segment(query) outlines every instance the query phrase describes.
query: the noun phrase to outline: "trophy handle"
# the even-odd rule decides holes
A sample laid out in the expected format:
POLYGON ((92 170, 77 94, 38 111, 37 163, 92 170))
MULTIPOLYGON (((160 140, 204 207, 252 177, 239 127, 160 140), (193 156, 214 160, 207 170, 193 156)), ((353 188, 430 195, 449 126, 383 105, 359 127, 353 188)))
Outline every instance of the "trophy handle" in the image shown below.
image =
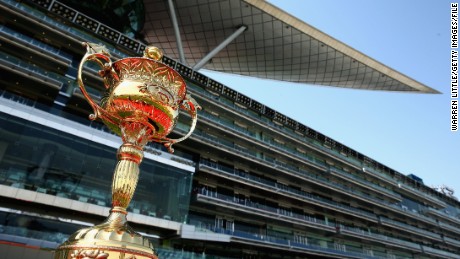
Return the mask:
POLYGON ((189 95, 187 94, 185 99, 184 99, 179 107, 187 111, 188 111, 192 118, 191 128, 190 129, 188 133, 184 136, 180 138, 176 139, 170 139, 168 138, 160 140, 168 150, 171 154, 175 151, 172 147, 173 144, 180 142, 188 138, 193 132, 195 128, 197 121, 197 110, 201 110, 201 106, 189 95))
POLYGON ((81 43, 87 48, 87 51, 83 57, 79 65, 78 70, 77 79, 79 87, 82 93, 92 108, 94 113, 89 115, 89 120, 94 120, 99 117, 104 121, 107 121, 116 125, 120 118, 108 113, 95 102, 86 90, 83 82, 82 75, 83 68, 84 64, 88 61, 93 61, 97 64, 103 69, 99 71, 99 75, 104 78, 104 84, 107 89, 110 88, 110 84, 109 80, 119 80, 117 75, 112 70, 112 64, 108 50, 104 46, 86 42, 81 43))

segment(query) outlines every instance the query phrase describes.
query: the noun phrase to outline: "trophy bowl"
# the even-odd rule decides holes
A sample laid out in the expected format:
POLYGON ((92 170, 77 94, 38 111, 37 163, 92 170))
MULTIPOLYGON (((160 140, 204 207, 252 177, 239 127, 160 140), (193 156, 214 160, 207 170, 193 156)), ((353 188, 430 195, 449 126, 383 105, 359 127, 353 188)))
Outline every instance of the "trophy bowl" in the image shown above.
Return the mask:
POLYGON ((80 64, 79 71, 79 82, 81 90, 95 112, 90 118, 94 120, 98 117, 114 132, 124 138, 141 130, 142 141, 153 141, 165 144, 169 151, 173 153, 172 144, 185 140, 193 131, 197 121, 196 109, 200 108, 194 100, 186 94, 186 86, 185 82, 178 72, 160 62, 163 55, 158 48, 151 46, 147 47, 143 57, 132 57, 121 59, 112 63, 108 53, 104 47, 95 44, 85 43, 87 47, 87 53, 80 64), (103 78, 106 89, 100 105, 94 102, 86 92, 84 85, 81 79, 81 69, 86 61, 95 61, 103 68, 98 74, 103 78), (189 112, 192 117, 192 126, 188 134, 179 139, 170 139, 166 136, 171 133, 176 124, 180 108, 189 112))
POLYGON ((150 130, 147 134, 151 140, 159 140, 164 139, 173 129, 178 116, 179 107, 185 97, 185 83, 181 77, 174 71, 164 65, 147 58, 126 58, 113 63, 112 67, 116 74, 114 77, 120 81, 109 87, 109 91, 107 97, 103 99, 101 105, 104 110, 114 116, 126 121, 132 121, 141 122, 148 126, 150 130))
POLYGON ((80 63, 77 78, 81 91, 95 112, 89 116, 91 120, 99 119, 122 138, 123 143, 118 150, 117 155, 118 161, 114 171, 112 186, 112 206, 109 217, 102 223, 92 227, 81 229, 72 235, 55 250, 55 259, 86 258, 146 258, 157 259, 151 241, 135 232, 129 225, 126 218, 128 206, 133 196, 139 177, 139 165, 143 158, 143 148, 150 141, 163 143, 172 154, 172 144, 185 140, 193 133, 197 120, 197 109, 202 108, 186 92, 186 86, 185 82, 178 72, 160 62, 163 55, 158 48, 151 46, 147 47, 143 57, 129 57, 112 62, 108 51, 104 46, 91 43, 83 43, 87 50, 80 63), (96 62, 101 68, 99 74, 103 79, 106 90, 99 104, 94 101, 87 92, 82 79, 83 66, 88 61, 96 62), (167 137, 174 128, 177 122, 180 108, 187 111, 192 119, 190 130, 186 135, 178 139, 171 139, 167 137))

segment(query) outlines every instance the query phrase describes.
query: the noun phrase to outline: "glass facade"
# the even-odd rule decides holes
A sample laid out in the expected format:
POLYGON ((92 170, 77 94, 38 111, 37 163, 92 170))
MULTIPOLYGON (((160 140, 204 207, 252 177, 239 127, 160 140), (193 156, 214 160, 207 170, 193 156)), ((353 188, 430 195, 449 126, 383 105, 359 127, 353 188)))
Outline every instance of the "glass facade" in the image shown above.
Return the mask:
MULTIPOLYGON (((15 236, 51 242, 51 245, 59 244, 65 241, 68 237, 79 229, 85 226, 72 223, 64 222, 60 221, 56 218, 44 218, 26 214, 16 213, 9 211, 0 211, 0 235, 6 235, 15 236)), ((48 248, 55 248, 52 246, 48 248)), ((1 238, 4 239, 8 238, 1 238)))
MULTIPOLYGON (((113 170, 116 163, 116 149, 45 126, 34 123, 9 115, 1 113, 0 118, 1 127, 0 132, 0 183, 3 184, 90 203, 102 206, 110 207, 111 201, 111 189, 113 170)), ((180 222, 186 222, 189 204, 192 174, 185 170, 146 159, 140 165, 141 174, 135 195, 128 209, 133 212, 180 222)))

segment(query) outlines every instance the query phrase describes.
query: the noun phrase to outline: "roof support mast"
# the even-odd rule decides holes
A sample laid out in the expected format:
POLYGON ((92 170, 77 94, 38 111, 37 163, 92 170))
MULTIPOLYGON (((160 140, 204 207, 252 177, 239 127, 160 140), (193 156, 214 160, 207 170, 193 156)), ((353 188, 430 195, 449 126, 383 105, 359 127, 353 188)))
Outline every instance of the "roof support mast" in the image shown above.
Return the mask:
POLYGON ((176 14, 174 5, 173 0, 168 0, 168 4, 172 23, 176 39, 177 48, 178 48, 180 62, 183 64, 186 64, 186 62, 183 48, 182 43, 181 37, 176 14))
POLYGON ((209 62, 210 58, 211 59, 224 48, 245 31, 248 27, 245 25, 241 25, 237 30, 223 41, 198 62, 197 62, 193 68, 193 70, 197 71, 200 69, 209 62))

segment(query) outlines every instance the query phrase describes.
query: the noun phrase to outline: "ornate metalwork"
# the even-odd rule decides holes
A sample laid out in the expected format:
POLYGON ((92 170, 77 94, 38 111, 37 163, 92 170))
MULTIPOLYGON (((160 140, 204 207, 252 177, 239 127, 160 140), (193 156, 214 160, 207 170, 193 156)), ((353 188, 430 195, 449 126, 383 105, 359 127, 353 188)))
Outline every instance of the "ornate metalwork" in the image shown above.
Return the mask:
POLYGON ((99 250, 84 250, 80 249, 80 250, 75 251, 71 254, 71 258, 80 259, 103 259, 108 258, 109 254, 99 250))
POLYGON ((160 62, 162 55, 161 51, 155 47, 147 47, 143 57, 131 57, 112 62, 108 50, 103 46, 91 43, 84 43, 87 49, 78 69, 78 83, 83 94, 95 112, 89 116, 91 120, 98 118, 102 120, 112 131, 121 136, 123 143, 117 153, 118 162, 115 168, 112 186, 112 207, 111 212, 107 219, 102 223, 93 227, 82 229, 73 235, 57 249, 55 259, 120 258, 157 258, 151 244, 148 240, 137 233, 129 226, 126 218, 128 206, 134 194, 139 177, 139 165, 143 158, 143 148, 150 141, 162 143, 173 153, 172 145, 185 139, 191 135, 194 130, 197 120, 197 109, 202 108, 186 92, 186 86, 185 82, 178 72, 160 62), (93 61, 101 67, 99 75, 103 78, 106 90, 100 104, 96 103, 87 92, 82 79, 83 66, 88 61, 93 61), (178 139, 171 139, 167 137, 174 128, 177 122, 180 108, 186 111, 192 116, 191 128, 186 135, 178 139))

